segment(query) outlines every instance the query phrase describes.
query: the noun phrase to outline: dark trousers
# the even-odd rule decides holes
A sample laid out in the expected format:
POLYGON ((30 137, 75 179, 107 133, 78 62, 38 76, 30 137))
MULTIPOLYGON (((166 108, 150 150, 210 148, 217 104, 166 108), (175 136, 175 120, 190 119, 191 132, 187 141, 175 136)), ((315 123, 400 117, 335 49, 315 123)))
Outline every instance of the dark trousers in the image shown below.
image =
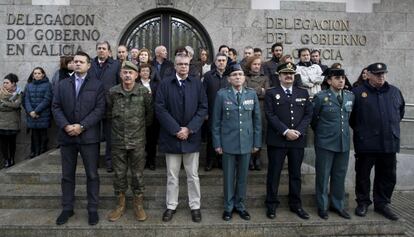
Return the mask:
POLYGON ((102 134, 104 138, 106 146, 105 147, 105 157, 104 155, 105 163, 107 168, 112 168, 111 146, 111 130, 112 124, 110 119, 103 119, 102 122, 102 130, 103 128, 102 134))
POLYGON ((370 205, 372 202, 370 198, 370 189, 371 185, 370 178, 371 170, 375 165, 375 173, 373 189, 373 198, 375 207, 380 208, 389 203, 390 203, 392 194, 396 183, 396 153, 358 153, 355 164, 356 178, 356 186, 355 190, 356 194, 356 200, 358 204, 363 204, 370 205))
POLYGON ((31 129, 31 153, 37 156, 47 151, 48 136, 47 132, 47 128, 41 128, 37 129, 31 129))
POLYGON ((212 134, 210 130, 207 135, 206 154, 206 166, 214 166, 217 160, 217 166, 218 168, 222 167, 222 155, 217 154, 213 146, 212 138, 212 134))
POLYGON ((160 125, 157 120, 154 120, 152 125, 148 126, 146 129, 146 143, 145 147, 146 155, 146 166, 151 165, 156 165, 156 151, 159 133, 160 127, 160 125))
POLYGON ((78 152, 81 155, 85 169, 85 171, 87 178, 87 197, 88 203, 87 207, 88 211, 97 211, 99 196, 99 188, 100 182, 97 167, 99 155, 99 143, 95 143, 93 144, 82 144, 61 145, 62 173, 61 187, 62 189, 62 202, 63 210, 73 210, 74 206, 75 178, 78 152))
POLYGON ((266 204, 267 208, 277 208, 280 203, 278 199, 278 189, 280 181, 280 177, 286 155, 288 158, 289 184, 289 206, 294 209, 302 207, 300 194, 301 192, 301 167, 303 159, 304 153, 304 148, 281 148, 267 145, 268 157, 268 164, 267 181, 266 188, 267 186, 266 204))
POLYGON ((0 135, 0 150, 4 159, 7 160, 14 160, 15 155, 16 151, 16 139, 17 135, 15 134, 11 135, 0 135))

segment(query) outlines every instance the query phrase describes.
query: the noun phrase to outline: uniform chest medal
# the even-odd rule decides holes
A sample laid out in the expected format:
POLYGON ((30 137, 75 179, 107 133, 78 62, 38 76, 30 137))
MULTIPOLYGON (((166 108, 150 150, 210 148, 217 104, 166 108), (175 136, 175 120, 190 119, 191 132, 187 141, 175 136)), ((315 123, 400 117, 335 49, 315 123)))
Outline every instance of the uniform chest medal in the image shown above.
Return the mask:
POLYGON ((224 101, 224 104, 227 105, 231 105, 234 103, 232 101, 228 100, 224 101))
POLYGON ((243 100, 243 105, 253 105, 254 104, 254 100, 245 100, 244 102, 243 100))
POLYGON ((368 96, 366 92, 364 92, 360 95, 364 98, 366 98, 368 96))

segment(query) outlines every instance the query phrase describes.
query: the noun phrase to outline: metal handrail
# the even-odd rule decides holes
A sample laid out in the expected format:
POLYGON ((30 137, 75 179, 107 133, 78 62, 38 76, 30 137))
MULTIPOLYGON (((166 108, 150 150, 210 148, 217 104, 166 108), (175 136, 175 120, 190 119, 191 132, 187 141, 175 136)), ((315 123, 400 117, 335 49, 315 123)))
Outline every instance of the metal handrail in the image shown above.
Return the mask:
MULTIPOLYGON (((405 117, 401 120, 404 122, 414 122, 414 117, 409 117, 403 116, 405 117)), ((405 106, 407 107, 414 108, 414 104, 412 103, 406 103, 405 106)))

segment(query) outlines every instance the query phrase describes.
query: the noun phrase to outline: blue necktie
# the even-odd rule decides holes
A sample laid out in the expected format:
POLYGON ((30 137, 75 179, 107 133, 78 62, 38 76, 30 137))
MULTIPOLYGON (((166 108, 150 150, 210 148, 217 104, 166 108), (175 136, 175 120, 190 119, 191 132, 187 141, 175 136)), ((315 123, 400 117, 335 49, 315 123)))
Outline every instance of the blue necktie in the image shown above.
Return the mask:
POLYGON ((290 97, 292 95, 290 90, 288 89, 285 90, 287 96, 290 97))
POLYGON ((85 79, 80 78, 76 78, 77 83, 76 86, 76 97, 78 97, 79 92, 84 80, 85 79))

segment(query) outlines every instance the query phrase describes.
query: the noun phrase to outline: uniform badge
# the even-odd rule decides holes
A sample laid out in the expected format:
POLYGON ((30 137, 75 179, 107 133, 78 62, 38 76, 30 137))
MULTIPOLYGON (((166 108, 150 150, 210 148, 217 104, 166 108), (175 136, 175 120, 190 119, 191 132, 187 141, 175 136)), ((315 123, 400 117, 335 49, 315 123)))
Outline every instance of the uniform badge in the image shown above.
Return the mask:
POLYGON ((327 98, 326 96, 324 99, 325 102, 328 102, 329 100, 328 96, 327 98))
POLYGON ((281 96, 279 95, 281 94, 276 94, 275 97, 278 101, 279 100, 281 96))
POLYGON ((366 92, 364 92, 360 95, 364 98, 366 98, 368 96, 366 92))

